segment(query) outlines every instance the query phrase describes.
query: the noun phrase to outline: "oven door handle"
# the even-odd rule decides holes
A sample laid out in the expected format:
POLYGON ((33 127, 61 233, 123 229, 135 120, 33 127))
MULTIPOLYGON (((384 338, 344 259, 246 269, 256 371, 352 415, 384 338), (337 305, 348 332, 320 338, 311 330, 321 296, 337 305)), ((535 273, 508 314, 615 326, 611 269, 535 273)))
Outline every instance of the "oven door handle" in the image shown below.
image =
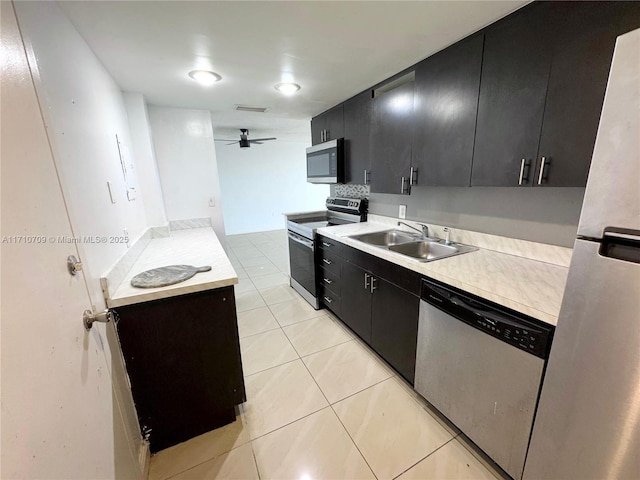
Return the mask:
POLYGON ((288 238, 292 240, 312 250, 313 250, 313 242, 297 235, 291 232, 288 232, 288 238))

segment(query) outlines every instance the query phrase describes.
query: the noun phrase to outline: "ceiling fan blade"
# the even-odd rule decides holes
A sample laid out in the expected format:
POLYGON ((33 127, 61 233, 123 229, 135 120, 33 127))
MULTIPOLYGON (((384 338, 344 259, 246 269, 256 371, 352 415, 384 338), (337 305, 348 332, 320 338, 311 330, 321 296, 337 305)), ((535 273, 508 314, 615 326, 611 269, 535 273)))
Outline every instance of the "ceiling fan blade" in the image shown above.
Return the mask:
POLYGON ((276 140, 278 138, 274 137, 269 137, 271 138, 265 138, 251 139, 248 141, 253 142, 259 142, 272 140, 276 140))
POLYGON ((250 143, 254 144, 261 145, 264 143, 256 141, 251 141, 250 143))
POLYGON ((231 141, 231 143, 227 143, 226 145, 233 145, 239 143, 239 141, 235 140, 237 141, 231 141))
POLYGON ((214 138, 214 141, 225 141, 229 142, 234 141, 239 141, 236 139, 222 139, 214 138))

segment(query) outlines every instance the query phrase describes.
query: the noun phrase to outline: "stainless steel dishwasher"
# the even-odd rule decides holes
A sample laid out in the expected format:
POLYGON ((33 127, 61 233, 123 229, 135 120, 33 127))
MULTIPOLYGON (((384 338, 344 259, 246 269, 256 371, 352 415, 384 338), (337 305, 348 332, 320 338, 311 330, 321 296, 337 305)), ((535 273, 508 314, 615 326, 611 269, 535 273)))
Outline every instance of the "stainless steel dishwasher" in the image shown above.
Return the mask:
POLYGON ((513 478, 519 480, 522 474, 543 375, 553 333, 553 327, 508 309, 432 281, 423 280, 420 309, 415 380, 415 389, 454 424, 513 478))

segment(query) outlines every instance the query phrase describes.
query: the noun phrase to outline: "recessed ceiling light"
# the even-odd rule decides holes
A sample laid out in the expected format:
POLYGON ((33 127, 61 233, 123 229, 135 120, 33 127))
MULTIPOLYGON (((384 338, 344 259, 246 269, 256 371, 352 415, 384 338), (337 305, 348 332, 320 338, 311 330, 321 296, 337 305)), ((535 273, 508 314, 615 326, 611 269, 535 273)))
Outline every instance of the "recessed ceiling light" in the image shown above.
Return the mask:
POLYGON ((221 76, 211 71, 203 70, 195 70, 188 73, 190 77, 198 82, 203 85, 211 85, 221 80, 221 76))
POLYGON ((299 84, 286 82, 284 83, 279 83, 274 86, 275 89, 282 93, 286 95, 291 95, 297 92, 301 88, 299 84))

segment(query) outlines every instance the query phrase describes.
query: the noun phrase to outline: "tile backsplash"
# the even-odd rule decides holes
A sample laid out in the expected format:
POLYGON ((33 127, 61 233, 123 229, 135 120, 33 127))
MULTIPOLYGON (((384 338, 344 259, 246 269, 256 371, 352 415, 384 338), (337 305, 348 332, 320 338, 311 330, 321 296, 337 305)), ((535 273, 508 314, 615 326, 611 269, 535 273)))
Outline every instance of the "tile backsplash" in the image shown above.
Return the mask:
POLYGON ((370 193, 370 187, 367 185, 343 184, 332 185, 332 195, 341 197, 358 198, 368 198, 370 193))

